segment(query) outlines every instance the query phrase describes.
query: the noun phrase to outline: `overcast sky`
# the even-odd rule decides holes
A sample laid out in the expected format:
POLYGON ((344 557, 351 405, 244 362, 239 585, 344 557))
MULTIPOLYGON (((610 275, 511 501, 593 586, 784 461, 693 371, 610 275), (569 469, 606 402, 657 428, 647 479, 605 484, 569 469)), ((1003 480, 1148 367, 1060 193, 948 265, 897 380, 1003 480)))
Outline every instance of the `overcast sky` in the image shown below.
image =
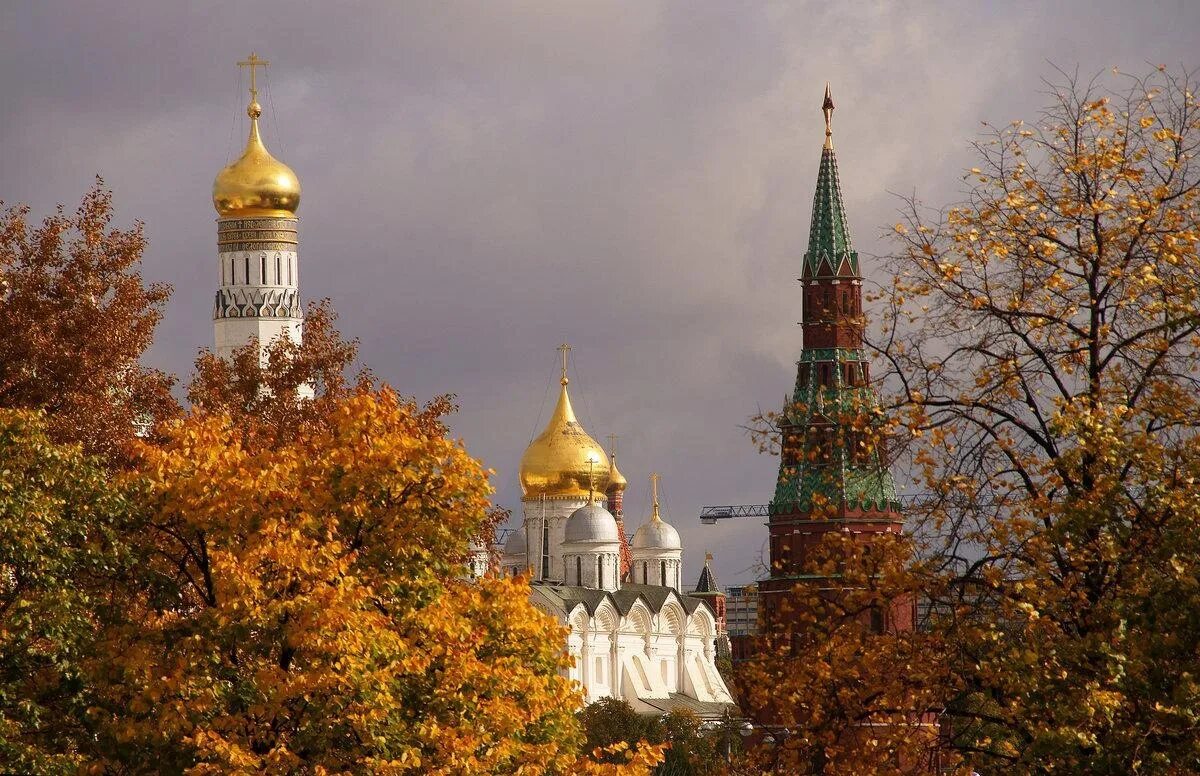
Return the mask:
POLYGON ((61 2, 0 2, 0 201, 27 201, 39 216, 61 201, 73 209, 98 172, 113 190, 120 223, 146 223, 145 276, 176 289, 148 361, 186 378, 197 349, 212 343, 211 308, 218 280, 211 180, 244 146, 246 85, 234 63, 252 50, 271 61, 264 131, 269 148, 301 177, 301 292, 309 299, 332 298, 345 334, 361 339, 361 360, 402 392, 422 398, 453 391, 461 403, 454 430, 495 473, 496 501, 519 512, 518 459, 553 407, 558 342, 573 344, 572 394, 581 420, 596 439, 618 433, 630 531, 648 515, 648 473, 661 471, 666 514, 685 539, 685 582, 693 583, 707 548, 722 585, 754 580, 767 530, 754 519, 702 527, 695 516, 703 504, 764 503, 772 496, 777 461, 757 454, 740 427, 758 408, 778 407, 791 387, 801 345, 799 271, 822 140, 821 97, 827 80, 836 100, 835 141, 853 237, 869 276, 903 192, 940 206, 956 199, 980 123, 1035 118, 1052 63, 1088 74, 1113 68, 1142 74, 1152 62, 1195 67, 1200 4, 1193 0, 1053 2, 523 2, 61 2))

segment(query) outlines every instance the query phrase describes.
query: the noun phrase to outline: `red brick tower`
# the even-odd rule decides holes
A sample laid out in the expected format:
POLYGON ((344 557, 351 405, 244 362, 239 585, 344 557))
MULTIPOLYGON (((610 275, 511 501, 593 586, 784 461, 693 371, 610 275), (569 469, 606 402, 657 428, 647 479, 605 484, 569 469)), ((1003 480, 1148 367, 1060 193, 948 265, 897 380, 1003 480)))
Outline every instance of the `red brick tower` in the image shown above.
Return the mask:
MULTIPOLYGON (((857 252, 853 248, 843 205, 830 125, 834 104, 827 86, 822 108, 826 121, 826 135, 820 163, 807 250, 803 262, 803 346, 791 405, 783 412, 780 473, 769 519, 771 571, 759 584, 763 622, 769 625, 780 610, 782 598, 797 584, 816 584, 833 589, 838 582, 812 576, 808 561, 824 535, 832 531, 853 533, 860 541, 869 542, 871 537, 903 530, 895 486, 877 434, 882 421, 870 383, 869 366, 863 347, 862 276, 857 252)), ((902 602, 871 625, 906 630, 914 626, 915 611, 910 602, 902 602)))

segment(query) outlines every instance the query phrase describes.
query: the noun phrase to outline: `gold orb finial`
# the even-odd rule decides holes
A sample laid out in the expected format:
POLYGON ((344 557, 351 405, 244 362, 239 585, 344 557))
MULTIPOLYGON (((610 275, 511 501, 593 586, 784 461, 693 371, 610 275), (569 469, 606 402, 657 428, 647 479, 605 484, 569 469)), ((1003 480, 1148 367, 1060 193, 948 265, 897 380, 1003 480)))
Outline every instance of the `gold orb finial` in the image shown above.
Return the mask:
POLYGON ((239 67, 248 67, 250 71, 250 101, 246 109, 251 125, 246 148, 237 160, 223 169, 217 176, 213 186, 213 203, 220 217, 289 217, 295 215, 300 199, 300 183, 294 172, 285 164, 274 158, 267 150, 261 139, 258 123, 263 109, 257 99, 258 93, 256 77, 257 68, 268 66, 269 62, 252 53, 248 58, 237 63, 239 67))

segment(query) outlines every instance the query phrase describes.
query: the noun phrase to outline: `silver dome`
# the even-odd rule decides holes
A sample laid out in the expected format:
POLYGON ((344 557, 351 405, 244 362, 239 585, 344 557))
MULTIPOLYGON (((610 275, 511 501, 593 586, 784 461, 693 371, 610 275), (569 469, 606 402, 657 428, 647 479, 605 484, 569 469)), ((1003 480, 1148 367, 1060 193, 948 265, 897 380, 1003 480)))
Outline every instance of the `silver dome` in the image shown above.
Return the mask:
POLYGON ((511 532, 506 540, 503 550, 503 555, 523 555, 527 554, 527 541, 524 526, 520 526, 511 532))
POLYGON ((572 512, 565 525, 563 542, 568 543, 619 543, 617 525, 614 516, 598 503, 591 502, 572 512))
POLYGON ((682 550, 682 545, 678 532, 674 527, 660 519, 652 519, 639 527, 632 540, 631 545, 633 549, 676 550, 682 550))

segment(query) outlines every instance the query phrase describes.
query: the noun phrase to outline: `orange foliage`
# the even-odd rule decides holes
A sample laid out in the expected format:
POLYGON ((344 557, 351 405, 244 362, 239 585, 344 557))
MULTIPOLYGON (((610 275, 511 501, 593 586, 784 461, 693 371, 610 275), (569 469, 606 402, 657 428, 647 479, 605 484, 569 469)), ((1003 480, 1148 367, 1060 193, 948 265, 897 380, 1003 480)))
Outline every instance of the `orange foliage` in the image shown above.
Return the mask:
MULTIPOLYGON (((99 763, 133 762, 192 772, 573 773, 601 767, 576 763, 582 736, 574 712, 581 698, 565 676, 564 632, 529 603, 527 581, 495 578, 465 580, 465 540, 487 520, 489 487, 484 473, 457 443, 447 439, 438 417, 385 390, 358 392, 330 404, 326 421, 280 445, 248 445, 228 417, 197 412, 163 429, 164 443, 139 448, 139 477, 130 481, 145 509, 140 537, 148 586, 130 603, 133 619, 105 635, 97 671, 107 695, 91 712, 111 739, 111 750, 99 763)), ((596 773, 638 773, 657 753, 639 752, 631 764, 596 773)))
POLYGON ((0 374, 0 407, 45 410, 51 434, 57 441, 80 442, 87 453, 120 454, 138 430, 179 411, 169 392, 173 379, 158 371, 141 366, 138 361, 151 342, 171 289, 163 284, 144 285, 138 270, 145 242, 140 222, 129 230, 112 229, 112 199, 99 177, 74 215, 67 215, 61 206, 36 229, 28 224, 29 207, 12 207, 0 213, 0 374))

